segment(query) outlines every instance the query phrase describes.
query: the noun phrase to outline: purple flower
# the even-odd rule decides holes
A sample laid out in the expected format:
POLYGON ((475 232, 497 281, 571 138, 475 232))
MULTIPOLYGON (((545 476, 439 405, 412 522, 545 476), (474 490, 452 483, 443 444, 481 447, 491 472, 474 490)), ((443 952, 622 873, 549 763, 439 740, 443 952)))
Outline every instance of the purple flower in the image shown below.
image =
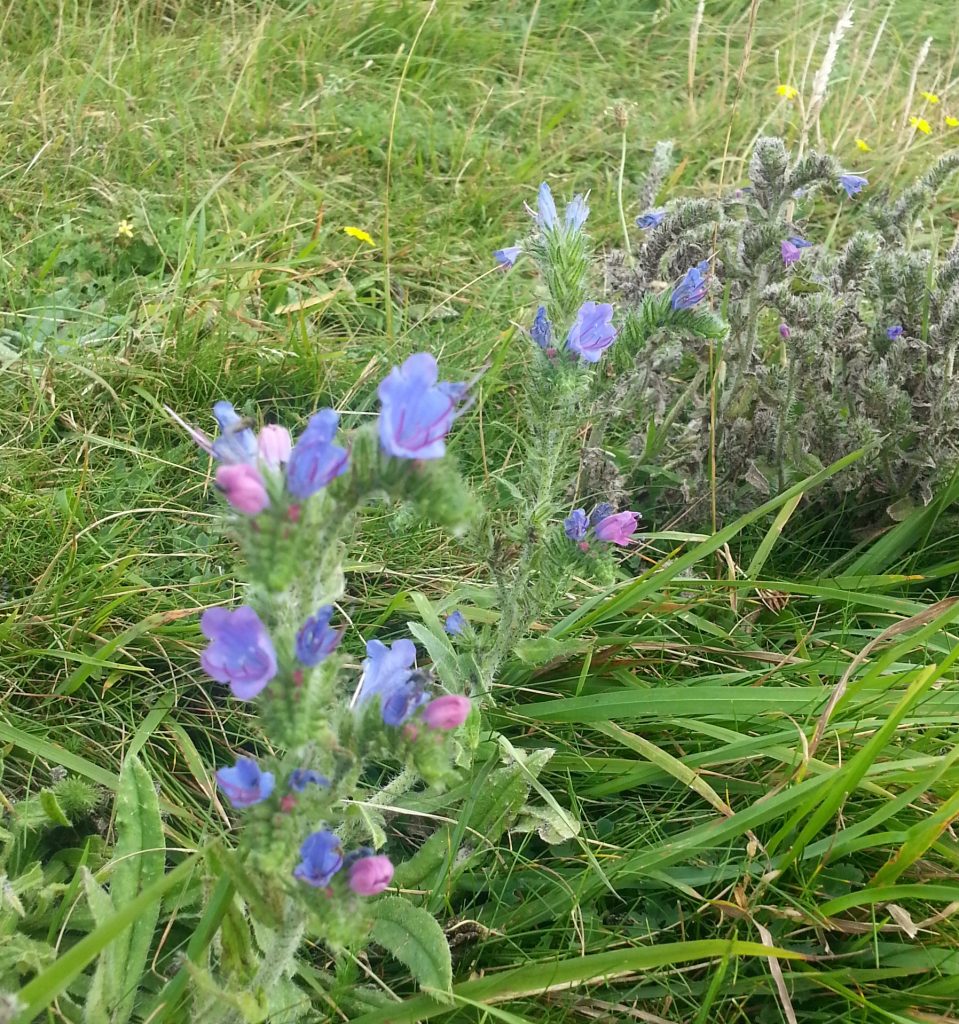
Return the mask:
POLYGON ((639 513, 629 511, 611 515, 603 519, 595 528, 596 540, 613 543, 620 546, 626 546, 632 543, 632 535, 636 530, 639 513))
POLYGON ((279 470, 280 466, 289 461, 292 445, 290 433, 286 428, 278 425, 265 425, 258 435, 258 452, 261 462, 273 471, 279 470))
POLYGON ((318 785, 322 787, 329 787, 330 783, 329 779, 316 771, 311 769, 304 769, 300 768, 293 771, 289 778, 289 787, 296 792, 303 792, 308 785, 318 785))
POLYGON ((782 241, 781 246, 781 252, 783 263, 787 266, 800 260, 801 253, 800 249, 811 247, 812 244, 797 236, 791 236, 787 239, 782 241))
POLYGON ((537 312, 530 330, 530 335, 533 341, 543 349, 549 348, 552 342, 552 326, 547 316, 547 311, 545 306, 539 306, 537 312))
POLYGON ((784 265, 788 266, 800 260, 800 250, 790 240, 783 240, 781 243, 781 254, 784 265))
POLYGON ((444 731, 449 731, 457 728, 464 723, 470 712, 471 704, 467 697, 455 695, 444 695, 430 701, 426 706, 423 713, 423 721, 429 728, 444 731))
POLYGON ((298 661, 308 667, 315 667, 337 648, 342 638, 342 632, 329 626, 334 609, 331 604, 320 608, 314 615, 307 619, 302 628, 298 631, 295 642, 295 654, 298 661))
POLYGON ((694 307, 707 295, 708 284, 704 275, 708 270, 708 261, 703 260, 695 267, 689 269, 674 290, 671 299, 671 306, 674 311, 686 310, 694 307))
POLYGON ((466 627, 466 621, 460 610, 455 610, 445 619, 444 628, 446 633, 454 636, 461 635, 466 627))
POLYGON ((394 366, 389 375, 379 384, 378 393, 382 407, 379 422, 379 435, 383 450, 391 456, 412 459, 435 459, 445 455, 445 439, 455 418, 455 406, 465 392, 465 385, 437 382, 438 368, 434 357, 426 352, 413 354, 399 367, 394 366))
POLYGON ((287 489, 293 497, 303 500, 318 492, 347 470, 349 458, 347 451, 333 442, 338 424, 338 415, 331 409, 323 409, 312 416, 289 456, 287 471, 287 489))
POLYGON ((851 199, 860 192, 863 188, 869 184, 865 177, 847 173, 839 176, 839 185, 845 190, 847 197, 851 199))
POLYGON ((904 332, 904 328, 900 325, 894 325, 887 328, 886 333, 887 338, 891 341, 896 340, 902 336, 904 332))
POLYGON ((379 696, 382 719, 386 725, 398 726, 413 714, 417 708, 429 700, 429 695, 425 693, 420 674, 413 671, 416 654, 415 645, 406 638, 395 641, 390 649, 377 640, 371 640, 366 644, 367 657, 363 663, 363 672, 357 701, 361 706, 374 697, 379 696))
POLYGON ((542 182, 539 188, 537 196, 537 208, 536 221, 541 230, 546 231, 556 228, 558 218, 556 206, 548 183, 542 182))
POLYGON ((610 503, 604 502, 596 505, 589 517, 589 525, 594 527, 604 519, 613 514, 614 510, 610 503))
POLYGON ((343 853, 339 838, 327 830, 311 833, 300 847, 301 860, 293 872, 294 877, 314 887, 321 888, 328 886, 333 877, 343 865, 343 853))
POLYGON ((493 254, 498 264, 505 270, 511 269, 519 256, 523 251, 522 246, 512 246, 496 250, 493 254))
POLYGON ((402 683, 398 683, 381 698, 381 713, 384 724, 395 727, 404 723, 420 707, 429 702, 430 698, 423 685, 421 674, 411 672, 402 683))
POLYGON ((254 463, 257 457, 258 449, 256 435, 244 418, 237 414, 232 404, 226 401, 219 401, 213 407, 213 413, 220 429, 220 436, 215 439, 212 445, 214 457, 221 462, 228 464, 254 463))
POLYGON ((575 233, 580 230, 588 217, 589 213, 589 207, 587 201, 588 197, 577 193, 567 205, 565 211, 565 224, 567 231, 575 233))
POLYGON ((215 475, 215 483, 231 506, 237 511, 245 515, 254 516, 265 510, 270 504, 264 481, 259 471, 255 466, 246 463, 232 464, 220 464, 215 475))
POLYGON ((348 885, 353 892, 361 896, 373 896, 383 891, 389 886, 394 874, 394 868, 389 858, 384 855, 358 857, 353 860, 349 868, 348 885))
POLYGON ((585 509, 574 509, 564 521, 564 531, 569 539, 575 541, 581 541, 585 538, 589 525, 589 519, 586 514, 585 509))
POLYGON ((784 340, 788 340, 791 335, 791 330, 788 324, 782 322, 779 326, 779 331, 780 337, 784 340))
POLYGON ((587 301, 580 308, 566 340, 566 349, 580 356, 585 362, 596 363, 601 358, 602 352, 612 344, 617 335, 617 331, 612 325, 613 306, 609 304, 599 304, 587 301))
POLYGON ((636 218, 636 225, 641 229, 648 230, 659 226, 666 216, 666 212, 664 208, 659 208, 647 211, 636 218))
POLYGON ((274 777, 272 773, 261 771, 255 760, 245 757, 238 757, 233 768, 221 768, 216 773, 216 780, 234 808, 244 808, 266 800, 274 789, 274 777))
POLYGON ((277 661, 273 645, 266 629, 254 610, 250 607, 242 605, 232 612, 222 607, 209 608, 203 614, 200 621, 201 631, 211 642, 201 655, 201 665, 205 672, 218 682, 229 685, 234 696, 242 700, 250 700, 257 696, 277 673, 277 661))

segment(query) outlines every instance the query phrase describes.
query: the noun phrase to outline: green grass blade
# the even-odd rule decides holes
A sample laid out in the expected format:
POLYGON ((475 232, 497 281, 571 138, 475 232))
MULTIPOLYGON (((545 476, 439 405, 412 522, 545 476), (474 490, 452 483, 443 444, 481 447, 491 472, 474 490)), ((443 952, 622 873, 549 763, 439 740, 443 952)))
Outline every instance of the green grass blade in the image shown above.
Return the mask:
MULTIPOLYGON (((754 957, 802 960, 802 954, 745 941, 701 940, 621 950, 527 965, 517 969, 499 972, 484 978, 454 986, 452 998, 471 1004, 482 1004, 533 996, 553 989, 564 988, 673 965, 724 957, 754 957)), ((446 1006, 424 995, 356 1018, 352 1024, 414 1024, 453 1012, 457 1006, 446 1006)))

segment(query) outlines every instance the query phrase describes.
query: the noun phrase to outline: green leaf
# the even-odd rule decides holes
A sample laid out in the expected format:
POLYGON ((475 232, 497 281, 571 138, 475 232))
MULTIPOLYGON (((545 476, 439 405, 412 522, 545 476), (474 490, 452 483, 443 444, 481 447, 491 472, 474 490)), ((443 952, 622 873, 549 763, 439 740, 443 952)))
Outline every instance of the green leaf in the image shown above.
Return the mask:
POLYGON ((402 897, 392 896, 380 899, 371 905, 374 922, 372 932, 374 940, 408 968, 420 987, 442 997, 447 997, 452 985, 452 969, 450 949, 446 938, 438 922, 429 912, 413 905, 402 897))
POLYGON ((14 1019, 17 1024, 28 1024, 67 988, 86 966, 131 924, 146 913, 155 912, 163 895, 177 885, 185 882, 195 867, 200 855, 194 854, 183 861, 172 871, 155 882, 132 901, 115 913, 113 917, 72 946, 50 966, 21 989, 17 996, 26 1008, 14 1019))
POLYGON ((587 642, 579 639, 563 641, 549 636, 521 640, 514 648, 515 654, 523 663, 532 667, 540 666, 557 659, 580 653, 589 646, 587 642))
MULTIPOLYGON (((114 911, 122 909, 164 874, 165 846, 157 794, 150 776, 137 757, 128 755, 122 767, 116 801, 116 821, 117 841, 114 860, 115 866, 110 877, 111 899, 114 911)), ((145 969, 159 913, 159 904, 154 904, 123 932, 104 954, 107 993, 114 1023, 123 1024, 131 1018, 137 995, 137 982, 145 969)))
POLYGON ((45 789, 40 791, 39 796, 40 804, 47 816, 53 824, 68 827, 71 823, 59 803, 55 794, 51 790, 45 789))

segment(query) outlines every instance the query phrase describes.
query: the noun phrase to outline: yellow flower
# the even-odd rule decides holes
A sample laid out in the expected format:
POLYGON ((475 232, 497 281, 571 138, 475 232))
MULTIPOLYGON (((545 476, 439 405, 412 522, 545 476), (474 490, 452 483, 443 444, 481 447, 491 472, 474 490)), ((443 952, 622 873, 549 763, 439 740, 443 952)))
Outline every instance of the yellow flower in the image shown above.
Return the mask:
POLYGON ((939 95, 929 92, 922 91, 920 94, 925 100, 931 104, 938 104, 940 101, 939 95))
POLYGON ((373 246, 376 245, 371 235, 364 230, 354 226, 346 226, 342 228, 343 232, 349 236, 373 246))
POLYGON ((793 86, 786 84, 779 84, 776 90, 778 95, 788 100, 795 98, 798 94, 798 89, 793 86))
POLYGON ((134 228, 132 223, 125 219, 123 219, 118 223, 116 231, 115 238, 128 240, 134 238, 134 228))
POLYGON ((926 119, 912 115, 909 119, 909 123, 917 130, 925 134, 931 134, 932 130, 930 125, 926 119))
POLYGON ((856 138, 855 143, 858 149, 863 152, 867 152, 871 151, 871 147, 864 139, 860 138, 856 138))
POLYGON ((952 128, 959 127, 959 118, 951 116, 946 116, 944 120, 946 125, 952 128))

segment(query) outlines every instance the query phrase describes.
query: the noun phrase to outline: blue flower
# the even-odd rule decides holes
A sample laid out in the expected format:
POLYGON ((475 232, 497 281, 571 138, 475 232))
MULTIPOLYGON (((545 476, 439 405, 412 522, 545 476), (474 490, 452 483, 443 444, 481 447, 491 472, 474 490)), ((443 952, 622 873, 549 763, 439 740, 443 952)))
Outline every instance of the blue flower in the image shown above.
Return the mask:
POLYGON ((329 625, 334 609, 331 604, 320 608, 315 615, 309 618, 297 634, 295 642, 295 653, 298 661, 308 667, 316 666, 335 650, 342 638, 341 630, 332 629, 329 625))
POLYGON ((257 696, 277 673, 277 659, 269 634, 252 607, 241 606, 232 612, 222 607, 207 608, 200 620, 201 631, 211 642, 201 655, 201 664, 205 672, 218 682, 229 685, 234 696, 242 700, 250 700, 257 696))
POLYGON ((314 784, 323 787, 329 787, 331 783, 329 779, 316 771, 311 769, 304 769, 300 768, 293 771, 289 778, 289 782, 290 788, 297 792, 303 792, 308 785, 314 784))
POLYGON ((399 725, 422 704, 430 698, 424 692, 418 675, 414 678, 413 666, 416 658, 416 649, 412 641, 402 638, 394 642, 390 649, 377 640, 371 640, 366 644, 367 657, 362 663, 363 672, 357 701, 360 706, 379 695, 383 721, 389 725, 399 725))
POLYGON ((420 707, 430 702, 431 696, 426 691, 420 674, 410 674, 404 682, 395 686, 381 701, 381 713, 384 724, 394 727, 401 725, 420 707))
POLYGON ((544 182, 539 187, 537 198, 537 208, 536 221, 541 230, 546 231, 554 229, 557 224, 557 209, 548 183, 544 182))
POLYGON ((456 636, 462 634, 466 626, 466 621, 460 610, 454 610, 446 619, 444 625, 445 632, 450 635, 456 636))
POLYGON ((226 464, 255 464, 258 454, 258 446, 256 434, 247 424, 245 419, 237 414, 232 404, 226 401, 219 401, 213 407, 213 413, 220 429, 220 436, 212 443, 213 457, 226 464))
POLYGON ((547 316, 547 311, 545 306, 540 306, 530 329, 530 335, 533 341, 537 343, 541 348, 545 349, 550 347, 552 340, 552 326, 547 316))
POLYGON ((602 352, 612 344, 617 335, 617 331, 612 325, 613 306, 609 304, 599 304, 587 301, 580 308, 566 340, 566 349, 580 356, 585 362, 596 363, 601 358, 602 352))
POLYGON ((904 332, 904 328, 900 325, 894 325, 887 328, 886 332, 887 338, 891 341, 896 340, 902 336, 904 332))
POLYGON ((860 192, 863 188, 869 184, 867 178, 852 174, 844 174, 839 177, 839 185, 845 190, 847 197, 851 199, 860 192))
POLYGON ((589 525, 594 527, 604 519, 613 514, 614 510, 611 504, 607 502, 603 502, 596 505, 589 517, 589 525))
POLYGON ((569 539, 575 541, 582 541, 585 537, 590 524, 589 518, 586 514, 585 509, 574 509, 568 517, 564 520, 564 531, 569 539))
POLYGON ((589 214, 589 207, 587 203, 587 197, 577 193, 567 205, 565 211, 565 223, 567 231, 574 233, 580 231, 589 214))
POLYGON ((703 260, 695 267, 689 269, 674 290, 671 299, 671 306, 674 311, 690 309, 699 303, 706 296, 708 288, 707 280, 704 275, 708 270, 708 261, 703 260))
POLYGON ((302 844, 300 850, 301 861, 295 868, 293 872, 294 877, 314 887, 321 888, 328 886, 334 875, 341 869, 344 860, 342 848, 339 838, 327 830, 323 830, 311 834, 302 844))
POLYGON ((647 211, 636 218, 636 224, 640 229, 647 230, 660 226, 666 215, 665 208, 658 208, 647 211))
POLYGON ((379 434, 382 449, 391 456, 410 459, 437 459, 445 454, 445 438, 454 423, 456 403, 465 395, 465 385, 438 381, 438 367, 434 357, 426 352, 413 354, 399 367, 394 367, 377 388, 382 407, 379 422, 379 434))
POLYGON ((497 250, 493 253, 494 257, 500 266, 505 269, 511 269, 514 265, 519 256, 523 251, 522 246, 507 247, 497 250))
POLYGON ((245 757, 238 757, 233 768, 221 768, 216 773, 216 780, 234 808, 244 808, 266 800, 274 789, 274 777, 272 773, 261 771, 255 760, 245 757))
POLYGON ((323 409, 313 415, 292 450, 287 467, 287 489, 293 497, 303 500, 318 492, 347 470, 349 458, 347 451, 333 442, 338 424, 338 415, 333 409, 323 409))

